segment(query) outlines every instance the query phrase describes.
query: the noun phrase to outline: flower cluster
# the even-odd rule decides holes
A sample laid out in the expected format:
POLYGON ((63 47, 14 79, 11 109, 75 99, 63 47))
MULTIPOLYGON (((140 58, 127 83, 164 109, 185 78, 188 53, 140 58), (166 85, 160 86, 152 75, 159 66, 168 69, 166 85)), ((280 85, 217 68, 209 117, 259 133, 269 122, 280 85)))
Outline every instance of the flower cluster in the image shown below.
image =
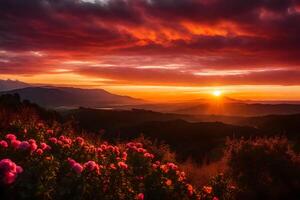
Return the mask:
POLYGON ((22 173, 23 171, 22 167, 17 165, 12 161, 9 159, 2 159, 0 162, 0 172, 1 182, 5 184, 12 184, 15 180, 16 179, 18 174, 22 173))
POLYGON ((22 141, 18 140, 16 135, 11 133, 10 133, 5 136, 5 138, 8 140, 1 140, 0 142, 0 146, 3 148, 8 148, 10 145, 13 149, 23 151, 28 151, 31 153, 35 153, 39 155, 41 155, 45 152, 43 151, 47 151, 51 150, 51 147, 47 144, 44 142, 42 142, 38 145, 35 139, 30 139, 22 141))
POLYGON ((70 158, 68 158, 68 161, 72 169, 78 174, 80 174, 83 170, 83 166, 82 165, 78 163, 74 160, 70 158))
POLYGON ((25 174, 17 178, 17 175, 23 171, 23 169, 10 160, 6 159, 1 160, 0 169, 2 182, 7 185, 13 184, 20 185, 14 188, 25 191, 14 191, 15 198, 21 198, 17 194, 26 194, 33 198, 45 198, 44 194, 51 199, 68 199, 76 193, 82 198, 93 199, 135 199, 140 200, 157 198, 157 195, 163 199, 167 197, 174 199, 199 199, 198 191, 186 180, 185 173, 181 171, 176 164, 169 162, 164 162, 156 159, 155 155, 147 150, 142 143, 136 142, 130 142, 126 144, 122 144, 112 145, 106 142, 98 143, 94 143, 87 140, 83 137, 77 137, 73 135, 63 134, 49 128, 44 123, 40 123, 32 127, 26 126, 26 135, 24 131, 25 127, 21 127, 14 133, 0 134, 0 156, 4 156, 12 159, 26 170, 25 174), (24 182, 28 187, 23 188, 24 182))
POLYGON ((136 152, 141 154, 146 158, 148 158, 153 159, 154 157, 154 155, 148 152, 147 151, 147 150, 143 148, 143 144, 142 143, 138 143, 130 142, 126 144, 126 147, 131 151, 136 152))

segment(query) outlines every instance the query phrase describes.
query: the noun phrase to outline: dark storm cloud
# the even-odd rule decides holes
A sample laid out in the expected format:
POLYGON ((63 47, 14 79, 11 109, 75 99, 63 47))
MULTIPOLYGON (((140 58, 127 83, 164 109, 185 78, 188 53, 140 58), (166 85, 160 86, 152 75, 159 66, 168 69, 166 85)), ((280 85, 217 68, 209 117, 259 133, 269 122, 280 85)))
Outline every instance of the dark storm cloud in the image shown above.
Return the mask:
MULTIPOLYGON (((29 48, 31 45, 36 48, 50 48, 58 49, 63 47, 70 50, 70 46, 87 47, 93 46, 100 47, 104 44, 112 47, 134 42, 138 40, 135 36, 123 31, 117 27, 121 26, 130 29, 136 27, 144 27, 150 30, 158 30, 155 26, 163 25, 175 31, 181 30, 181 20, 185 20, 198 23, 204 23, 212 26, 217 23, 226 20, 237 25, 238 28, 248 32, 257 36, 257 40, 251 41, 247 38, 228 37, 225 41, 218 38, 212 38, 208 35, 203 37, 198 37, 183 31, 180 33, 188 35, 190 40, 200 43, 202 48, 213 48, 221 46, 235 47, 237 40, 245 44, 250 46, 256 42, 261 43, 261 40, 274 43, 273 46, 269 45, 265 45, 265 48, 278 48, 278 46, 293 47, 299 43, 300 26, 299 28, 300 16, 298 12, 292 12, 296 5, 296 1, 290 0, 217 0, 210 1, 192 0, 117 0, 88 2, 76 0, 2 0, 0 6, 0 20, 1 46, 7 48, 29 48), (261 18, 262 12, 268 12, 271 18, 265 19, 261 18)), ((191 44, 184 40, 183 45, 191 44)), ((195 42, 192 42, 192 48, 195 48, 195 42)), ((175 45, 180 45, 180 42, 175 41, 175 45)), ((259 49, 264 48, 262 44, 259 49)))

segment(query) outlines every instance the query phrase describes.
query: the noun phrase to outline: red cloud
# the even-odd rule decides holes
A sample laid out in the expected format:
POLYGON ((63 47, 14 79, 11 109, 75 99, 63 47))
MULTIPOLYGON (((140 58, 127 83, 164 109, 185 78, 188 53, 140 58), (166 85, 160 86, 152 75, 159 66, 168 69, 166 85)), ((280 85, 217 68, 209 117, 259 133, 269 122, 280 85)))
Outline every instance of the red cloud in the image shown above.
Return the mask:
POLYGON ((0 74, 34 74, 56 72, 62 69, 89 76, 96 76, 113 79, 117 81, 135 84, 173 84, 194 85, 227 84, 298 84, 300 57, 300 20, 299 3, 293 0, 262 1, 258 0, 245 1, 239 0, 218 0, 214 1, 198 0, 173 0, 169 1, 155 0, 149 1, 145 0, 137 1, 110 0, 106 3, 68 0, 52 1, 29 0, 25 2, 21 0, 2 0, 0 7, 0 47, 7 53, 0 53, 0 74), (261 69, 271 68, 269 72, 265 71, 233 76, 195 76, 194 72, 205 69, 228 70, 261 69), (65 63, 72 60, 85 61, 76 65, 69 65, 65 63), (179 68, 168 70, 164 68, 176 64, 179 68), (29 53, 34 51, 44 53, 40 56, 29 53), (167 66, 158 68, 144 67, 143 66, 167 66), (271 71, 275 68, 284 68, 280 71, 271 71))

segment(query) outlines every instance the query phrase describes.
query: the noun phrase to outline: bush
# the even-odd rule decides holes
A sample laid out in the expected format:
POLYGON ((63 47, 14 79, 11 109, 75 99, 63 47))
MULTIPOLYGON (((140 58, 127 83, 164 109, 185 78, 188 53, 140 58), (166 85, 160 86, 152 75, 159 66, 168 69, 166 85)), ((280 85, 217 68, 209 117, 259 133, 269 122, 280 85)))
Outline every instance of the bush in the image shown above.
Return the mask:
POLYGON ((284 199, 288 197, 293 197, 293 199, 300 199, 300 162, 299 155, 293 151, 287 139, 283 137, 275 137, 273 138, 261 138, 245 140, 232 140, 228 142, 227 154, 229 170, 228 173, 231 178, 237 185, 239 190, 237 198, 240 199, 284 199))
POLYGON ((13 133, 4 130, 0 135, 0 183, 1 199, 115 199, 167 199, 198 199, 199 195, 195 188, 189 184, 185 177, 185 173, 181 171, 176 164, 159 160, 153 153, 144 148, 144 144, 137 142, 131 142, 124 144, 111 145, 105 142, 96 145, 96 142, 90 142, 81 137, 77 137, 58 126, 53 129, 48 128, 45 123, 31 123, 25 124, 18 120, 10 125, 9 130, 14 130, 13 133))
POLYGON ((187 161, 180 163, 180 167, 185 171, 187 172, 187 178, 195 185, 197 185, 202 186, 208 184, 212 177, 213 177, 217 174, 222 173, 226 170, 226 161, 225 159, 221 159, 217 161, 208 163, 200 164, 191 159, 187 159, 187 161))
POLYGON ((226 175, 222 173, 220 173, 212 178, 210 181, 209 186, 210 184, 213 189, 213 195, 218 197, 223 200, 233 200, 238 198, 236 198, 237 190, 238 188, 232 183, 231 178, 226 175))

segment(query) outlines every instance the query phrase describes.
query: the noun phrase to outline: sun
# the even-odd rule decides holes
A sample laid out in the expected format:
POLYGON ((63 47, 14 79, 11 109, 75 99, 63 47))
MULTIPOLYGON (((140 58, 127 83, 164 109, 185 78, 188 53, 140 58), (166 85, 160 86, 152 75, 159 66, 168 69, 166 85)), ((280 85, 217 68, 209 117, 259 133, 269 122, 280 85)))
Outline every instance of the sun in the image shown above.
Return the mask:
POLYGON ((211 93, 216 97, 218 97, 222 95, 222 91, 218 90, 216 90, 211 93))

